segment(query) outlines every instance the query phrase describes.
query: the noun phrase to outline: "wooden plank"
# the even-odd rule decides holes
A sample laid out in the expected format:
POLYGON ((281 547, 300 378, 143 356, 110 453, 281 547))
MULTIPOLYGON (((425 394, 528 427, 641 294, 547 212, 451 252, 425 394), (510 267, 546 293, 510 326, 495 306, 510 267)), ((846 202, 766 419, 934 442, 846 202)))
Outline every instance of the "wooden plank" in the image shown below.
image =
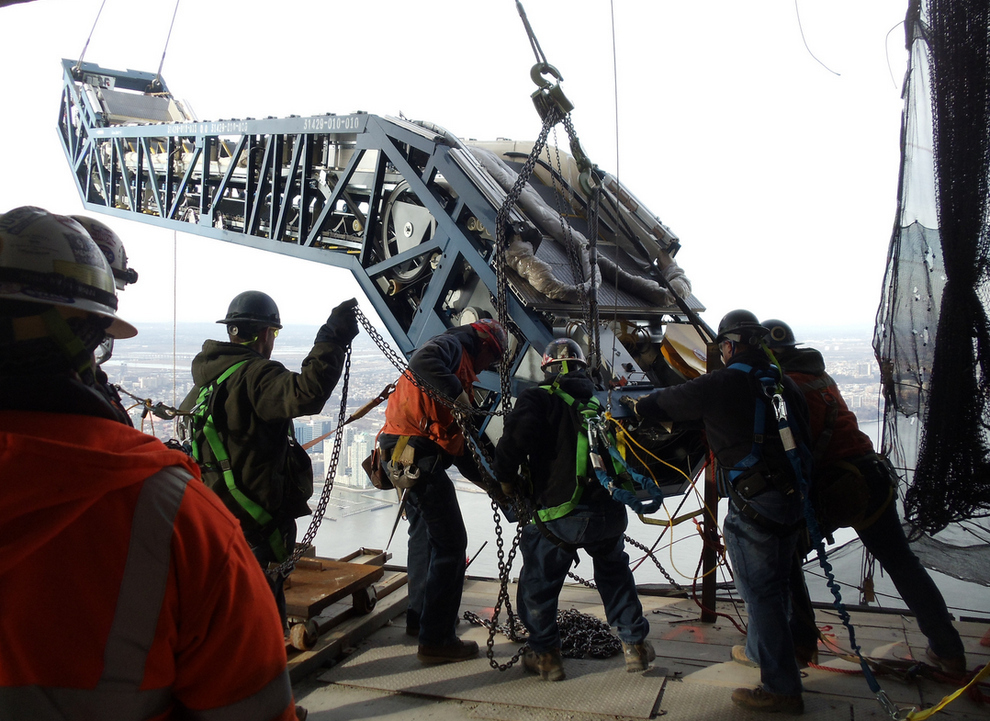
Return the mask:
POLYGON ((372 584, 383 576, 384 568, 379 566, 341 562, 328 559, 316 558, 314 559, 300 559, 299 564, 287 580, 285 594, 287 615, 308 619, 316 615, 327 606, 372 584))

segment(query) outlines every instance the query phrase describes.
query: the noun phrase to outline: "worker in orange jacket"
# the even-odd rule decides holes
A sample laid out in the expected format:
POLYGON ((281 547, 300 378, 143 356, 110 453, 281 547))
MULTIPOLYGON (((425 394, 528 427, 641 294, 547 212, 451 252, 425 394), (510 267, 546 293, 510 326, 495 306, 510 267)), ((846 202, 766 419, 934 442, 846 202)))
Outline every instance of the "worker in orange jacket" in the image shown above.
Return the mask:
POLYGON ((397 486, 408 487, 406 509, 409 520, 409 609, 407 613, 407 633, 419 636, 418 659, 426 665, 460 661, 477 655, 477 643, 457 638, 455 631, 466 567, 467 535, 454 487, 445 470, 454 464, 473 483, 481 480, 471 453, 466 451, 466 440, 450 406, 453 402, 466 415, 473 408, 473 385, 478 373, 497 364, 507 348, 507 333, 498 322, 488 319, 464 326, 454 327, 424 343, 411 357, 408 369, 399 380, 386 408, 386 422, 379 436, 383 470, 397 486))
POLYGON ((238 522, 200 481, 197 465, 187 456, 120 422, 95 375, 94 351, 106 335, 123 339, 137 334, 134 327, 117 317, 113 278, 107 260, 79 223, 37 208, 23 206, 0 216, 0 279, 5 291, 0 302, 0 467, 4 481, 0 497, 0 718, 119 719, 227 718, 289 721, 297 717, 288 675, 281 625, 264 576, 245 542, 238 522))

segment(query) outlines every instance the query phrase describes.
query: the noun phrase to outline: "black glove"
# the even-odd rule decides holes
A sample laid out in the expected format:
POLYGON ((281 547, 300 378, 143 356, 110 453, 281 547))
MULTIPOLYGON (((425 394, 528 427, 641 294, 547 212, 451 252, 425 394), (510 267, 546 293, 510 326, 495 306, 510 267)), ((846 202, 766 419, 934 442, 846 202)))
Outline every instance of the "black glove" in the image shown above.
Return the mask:
POLYGON ((358 324, 355 312, 357 308, 357 300, 352 298, 335 307, 325 324, 319 330, 315 338, 315 343, 334 343, 342 347, 349 345, 351 341, 359 332, 358 324))
POLYGON ((639 414, 637 408, 637 399, 633 397, 626 395, 622 395, 619 400, 622 405, 627 407, 631 411, 635 417, 639 418, 639 414))

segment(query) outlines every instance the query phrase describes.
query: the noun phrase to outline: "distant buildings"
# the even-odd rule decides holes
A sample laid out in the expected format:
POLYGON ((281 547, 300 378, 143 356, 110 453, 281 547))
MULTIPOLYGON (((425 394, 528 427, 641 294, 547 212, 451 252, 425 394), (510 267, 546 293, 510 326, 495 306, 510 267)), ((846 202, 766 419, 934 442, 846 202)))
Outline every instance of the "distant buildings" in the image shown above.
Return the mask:
MULTIPOLYGON (((172 325, 168 324, 148 324, 141 327, 140 340, 118 342, 114 348, 114 356, 103 366, 111 381, 121 387, 125 406, 134 405, 131 413, 135 426, 164 440, 176 437, 174 422, 149 414, 142 419, 143 399, 176 407, 193 387, 189 368, 205 337, 217 337, 215 326, 195 324, 180 326, 173 353, 172 325)), ((808 345, 821 349, 831 375, 836 378, 847 403, 862 423, 875 422, 881 412, 879 375, 871 344, 872 338, 809 340, 808 345)), ((384 422, 384 403, 367 415, 343 428, 340 455, 333 483, 356 489, 366 489, 372 487, 360 464, 370 454, 376 436, 384 422)), ((378 394, 383 387, 397 378, 398 371, 362 333, 354 341, 348 399, 348 414, 378 394)), ((316 328, 286 327, 279 337, 273 358, 297 371, 310 349, 316 328)), ((320 415, 295 420, 294 429, 298 441, 304 445, 330 432, 337 425, 342 381, 320 415)), ((324 479, 331 460, 335 436, 331 435, 309 449, 317 484, 324 479)))

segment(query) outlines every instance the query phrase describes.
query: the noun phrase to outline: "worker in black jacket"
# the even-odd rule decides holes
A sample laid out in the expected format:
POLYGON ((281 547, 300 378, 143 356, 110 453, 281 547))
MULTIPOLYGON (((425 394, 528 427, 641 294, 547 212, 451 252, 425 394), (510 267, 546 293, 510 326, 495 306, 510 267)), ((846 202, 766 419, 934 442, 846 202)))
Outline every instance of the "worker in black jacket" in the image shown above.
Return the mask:
POLYGON ((793 640, 786 624, 791 563, 803 524, 802 480, 810 474, 807 407, 797 386, 772 365, 763 345, 768 330, 748 311, 736 310, 722 318, 716 339, 726 368, 669 388, 660 389, 629 404, 638 416, 668 423, 701 421, 717 463, 719 490, 730 499, 723 532, 737 587, 745 600, 749 619, 748 640, 758 649, 762 685, 754 689, 740 688, 733 691, 732 700, 741 707, 764 711, 803 712, 802 688, 793 640))
MULTIPOLYGON (((186 413, 196 406, 201 390, 234 368, 218 389, 212 412, 219 438, 229 457, 232 474, 224 474, 216 462, 205 465, 202 478, 220 497, 228 508, 239 520, 252 551, 267 574, 285 624, 284 576, 273 571, 295 548, 296 518, 311 514, 307 501, 313 493, 313 472, 308 453, 294 440, 293 418, 320 413, 341 375, 347 346, 358 333, 354 298, 338 305, 317 333, 313 347, 297 374, 271 358, 277 333, 282 327, 277 306, 268 294, 251 290, 237 295, 230 303, 226 317, 216 322, 226 325, 229 341, 207 340, 191 365, 195 386, 180 406, 186 413)), ((198 438, 200 448, 209 445, 206 438, 198 438)))
POLYGON ((593 475, 586 446, 579 452, 579 437, 584 431, 578 406, 591 400, 594 389, 581 348, 571 339, 558 339, 547 345, 541 367, 546 377, 546 385, 523 390, 513 411, 506 417, 503 433, 496 449, 496 475, 507 496, 523 493, 533 499, 538 510, 535 523, 524 526, 519 547, 524 561, 518 582, 517 611, 529 634, 529 650, 523 657, 524 666, 548 681, 559 681, 565 677, 561 656, 561 642, 557 620, 558 597, 570 566, 577 561, 577 548, 583 548, 592 558, 595 579, 610 625, 616 628, 623 645, 627 672, 644 671, 656 653, 647 638, 649 624, 642 612, 623 539, 627 521, 626 505, 614 500, 593 475), (521 488, 526 482, 518 473, 523 466, 533 489, 521 488), (579 477, 579 462, 592 477, 579 477))

